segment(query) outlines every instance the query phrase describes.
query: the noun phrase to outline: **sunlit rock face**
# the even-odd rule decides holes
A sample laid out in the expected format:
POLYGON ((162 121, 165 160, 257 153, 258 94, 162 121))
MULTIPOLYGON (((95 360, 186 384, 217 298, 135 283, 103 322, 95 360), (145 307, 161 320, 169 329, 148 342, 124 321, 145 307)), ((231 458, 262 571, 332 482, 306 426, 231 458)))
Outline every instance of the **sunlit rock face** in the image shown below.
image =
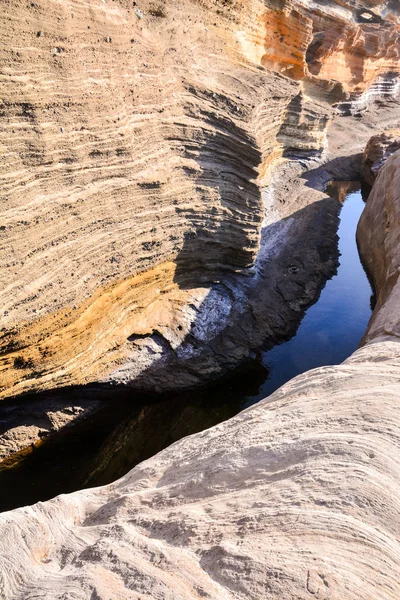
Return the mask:
POLYGON ((271 9, 265 15, 266 43, 266 51, 263 57, 264 63, 270 65, 294 78, 300 80, 311 75, 323 80, 331 80, 340 82, 346 91, 359 93, 369 87, 379 74, 386 74, 393 70, 398 71, 399 46, 398 37, 398 11, 389 12, 386 3, 376 2, 307 2, 288 0, 281 2, 269 2, 271 9))
MULTIPOLYGON (((249 1, 185 0, 156 5, 145 0, 137 6, 128 1, 60 2, 5 2, 0 15, 2 82, 0 105, 0 188, 2 193, 0 291, 2 311, 0 378, 2 397, 37 389, 99 381, 133 381, 156 362, 173 353, 189 339, 204 345, 217 334, 212 319, 228 323, 236 292, 213 292, 221 300, 215 310, 200 309, 218 281, 250 273, 259 252, 265 209, 261 186, 271 181, 275 164, 284 156, 320 156, 326 146, 326 128, 334 113, 331 106, 367 92, 378 78, 397 73, 399 44, 398 10, 392 3, 362 2, 249 1)), ((222 367, 215 358, 208 375, 215 375, 222 367)), ((273 319, 267 335, 275 337, 273 319)))
POLYGON ((0 590, 4 600, 109 598, 194 600, 199 598, 241 600, 267 597, 278 600, 318 598, 328 600, 396 600, 400 595, 398 568, 400 552, 399 526, 400 520, 398 467, 400 447, 400 368, 398 275, 399 263, 400 151, 388 159, 379 173, 358 229, 358 241, 375 283, 378 302, 366 334, 365 344, 341 365, 318 368, 294 378, 267 399, 215 427, 183 439, 138 466, 113 484, 70 494, 0 515, 0 590))
MULTIPOLYGON (((218 337, 216 322, 228 327, 240 291, 242 304, 264 287, 283 246, 284 264, 293 259, 296 230, 309 239, 318 224, 328 231, 336 219, 330 203, 314 190, 282 192, 274 221, 268 214, 283 167, 274 168, 279 157, 321 152, 325 143, 324 131, 332 106, 354 91, 344 75, 329 79, 311 72, 299 49, 315 43, 313 14, 347 20, 350 28, 362 20, 380 36, 397 30, 397 2, 272 2, 268 4, 225 2, 170 3, 165 13, 106 1, 98 4, 37 2, 5 5, 2 15, 7 50, 2 65, 2 185, 6 200, 1 228, 4 256, 2 293, 3 313, 2 395, 72 383, 132 376, 132 364, 149 366, 149 357, 186 351, 182 336, 206 343, 218 337), (312 22, 312 40, 307 19, 299 29, 292 63, 281 58, 281 43, 271 42, 271 70, 265 58, 266 17, 276 26, 276 12, 282 11, 283 32, 294 32, 296 19, 305 9, 312 22), (308 228, 294 215, 312 204, 308 228)), ((0 596, 6 600, 55 599, 250 600, 256 599, 399 600, 399 562, 400 334, 398 314, 400 152, 395 152, 380 170, 358 229, 358 243, 376 287, 377 305, 361 348, 341 365, 316 369, 292 380, 268 399, 215 427, 179 441, 111 485, 65 496, 0 515, 0 596)), ((279 290, 288 306, 299 302, 282 273, 279 290)), ((230 330, 229 343, 237 350, 237 333, 230 330)), ((387 52, 382 40, 381 66, 387 52)), ((318 251, 312 259, 320 270, 318 251)))
POLYGON ((400 266, 400 248, 399 244, 400 226, 400 149, 388 159, 380 170, 374 184, 358 226, 357 236, 364 263, 373 281, 376 291, 376 306, 370 322, 368 330, 364 337, 364 344, 373 340, 389 340, 398 341, 400 337, 400 327, 398 306, 400 295, 400 284, 399 280, 400 266))
POLYGON ((0 588, 3 600, 20 600, 73 598, 77 600, 109 599, 196 600, 203 597, 212 600, 297 599, 396 600, 400 594, 398 574, 400 517, 398 465, 400 441, 400 344, 388 341, 363 347, 342 365, 316 369, 295 378, 268 399, 217 426, 181 440, 137 467, 115 484, 60 496, 54 500, 0 514, 0 588))

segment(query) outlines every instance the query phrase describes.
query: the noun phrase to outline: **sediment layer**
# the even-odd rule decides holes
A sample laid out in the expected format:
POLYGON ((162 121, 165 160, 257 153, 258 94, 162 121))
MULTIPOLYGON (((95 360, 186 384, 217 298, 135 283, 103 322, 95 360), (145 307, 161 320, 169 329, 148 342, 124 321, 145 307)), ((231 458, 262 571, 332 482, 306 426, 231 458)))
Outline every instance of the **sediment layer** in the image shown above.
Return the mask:
MULTIPOLYGON (((190 337, 205 348, 204 329, 193 326, 213 316, 207 308, 198 312, 216 283, 237 273, 247 274, 259 253, 265 209, 261 186, 271 181, 272 169, 281 156, 320 156, 326 145, 326 128, 332 118, 332 104, 363 93, 382 76, 397 74, 399 29, 397 8, 379 3, 326 2, 323 6, 297 0, 258 2, 183 1, 154 6, 145 0, 139 7, 127 2, 44 2, 4 2, 1 18, 2 44, 1 57, 3 83, 0 110, 1 186, 2 190, 0 296, 2 311, 0 375, 2 398, 33 390, 97 381, 135 381, 139 375, 150 385, 146 372, 190 337)), ((271 320, 263 338, 278 339, 280 322, 271 320)), ((213 362, 207 376, 214 376, 225 369, 209 351, 213 362)), ((182 378, 181 386, 203 378, 192 365, 193 377, 182 378)), ((215 338, 214 324, 206 328, 209 341, 215 338)), ((239 356, 232 356, 229 364, 236 364, 239 356)))
MULTIPOLYGON (((280 22, 276 4, 191 2, 171 5, 165 17, 122 4, 6 4, 7 37, 19 18, 21 48, 8 43, 20 72, 8 61, 2 78, 10 83, 3 116, 6 129, 16 133, 20 146, 7 146, 2 176, 8 201, 3 230, 8 266, 5 272, 2 377, 6 377, 2 395, 87 380, 129 377, 140 352, 160 358, 181 348, 180 335, 219 342, 214 323, 240 323, 237 296, 247 305, 253 281, 272 298, 263 278, 272 274, 276 256, 271 250, 282 234, 335 220, 319 189, 334 170, 344 167, 339 152, 346 144, 339 138, 350 122, 339 119, 332 164, 307 175, 314 185, 301 205, 300 164, 279 166, 293 171, 294 189, 273 191, 279 171, 269 169, 282 153, 321 152, 332 99, 358 92, 395 65, 395 43, 386 43, 397 29, 397 6, 372 0, 348 3, 340 0, 306 8, 303 2, 281 2, 280 22), (137 43, 141 70, 124 51, 119 63, 112 62, 116 49, 137 43), (173 91, 163 107, 155 97, 162 76, 173 91), (126 82, 140 106, 128 112, 126 98, 117 96, 126 82), (293 64, 281 57, 282 35, 293 40, 293 64), (181 57, 163 42, 168 31, 171 40, 185 40, 181 57), (26 72, 26 47, 30 35, 30 56, 43 67, 26 72), (341 85, 324 80, 340 67, 341 85), (316 93, 304 110, 304 85, 316 93), (331 37, 323 22, 334 19, 336 35, 331 37), (326 91, 324 113, 314 108, 326 91), (260 191, 261 176, 271 184, 264 195, 260 191), (347 46, 347 39, 353 39, 355 62, 347 46), (132 72, 144 81, 132 88, 132 72), (307 219, 296 219, 295 213, 306 209, 307 219), (80 63, 83 50, 94 60, 80 63), (310 116, 308 128, 298 113, 310 116), (276 113, 268 109, 272 95, 276 113), (374 40, 376 61, 370 60, 374 40), (268 49, 264 47, 268 19, 268 49), (136 143, 121 142, 125 135, 136 143)), ((268 399, 211 429, 179 441, 109 486, 79 492, 0 515, 0 591, 5 600, 119 598, 247 600, 257 598, 298 599, 398 600, 400 589, 397 573, 399 561, 400 352, 398 324, 399 152, 395 153, 380 171, 358 229, 358 243, 376 287, 377 304, 361 348, 340 366, 315 369, 292 380, 268 399)), ((318 283, 297 262, 299 282, 308 279, 312 289, 297 294, 281 266, 292 267, 293 249, 288 245, 282 249, 277 294, 286 310, 301 312, 301 301, 318 293, 318 283)), ((334 259, 325 248, 315 248, 309 265, 334 269, 334 259)), ((366 133, 354 128, 355 150, 366 133)), ((215 366, 203 362, 205 374, 215 373, 215 366)))

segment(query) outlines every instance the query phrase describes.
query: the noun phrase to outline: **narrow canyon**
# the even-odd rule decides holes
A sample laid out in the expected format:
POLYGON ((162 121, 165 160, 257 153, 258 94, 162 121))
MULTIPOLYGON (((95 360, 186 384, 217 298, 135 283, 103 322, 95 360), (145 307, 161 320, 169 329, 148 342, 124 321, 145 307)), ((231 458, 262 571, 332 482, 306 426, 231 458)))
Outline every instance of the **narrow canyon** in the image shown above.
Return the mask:
MULTIPOLYGON (((396 0, 140 0, 0 0, 2 43, 0 50, 0 299, 0 509, 20 507, 0 514, 0 598, 6 600, 226 599, 233 600, 398 600, 400 596, 400 326, 399 322, 400 224, 400 3, 396 0), (365 204, 357 229, 357 247, 373 291, 371 319, 344 362, 336 361, 296 376, 263 400, 213 412, 212 402, 234 385, 242 395, 243 365, 252 365, 245 377, 255 378, 265 353, 292 338, 344 261, 337 234, 344 200, 360 185, 365 204), (118 398, 137 406, 134 430, 121 425, 130 453, 138 459, 99 488, 111 464, 120 461, 120 438, 110 435, 91 464, 84 489, 50 499, 24 492, 27 459, 74 430, 89 438, 97 416, 104 413, 118 426, 118 398), (203 425, 181 427, 175 438, 167 434, 162 445, 147 442, 158 430, 171 431, 176 413, 170 408, 218 382, 203 425), (11 500, 10 477, 19 477, 19 500, 11 500), (143 397, 154 402, 141 410, 143 397), (152 447, 145 456, 137 445, 152 447)), ((72 452, 73 469, 87 459, 72 452)))

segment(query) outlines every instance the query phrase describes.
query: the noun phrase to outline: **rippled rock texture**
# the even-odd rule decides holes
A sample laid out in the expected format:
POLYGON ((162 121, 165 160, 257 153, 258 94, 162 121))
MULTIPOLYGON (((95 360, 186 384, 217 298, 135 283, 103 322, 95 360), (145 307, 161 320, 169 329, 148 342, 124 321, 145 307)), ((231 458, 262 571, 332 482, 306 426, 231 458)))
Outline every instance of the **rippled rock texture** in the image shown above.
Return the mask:
MULTIPOLYGON (((274 1, 206 0, 157 3, 95 0, 91 3, 48 0, 29 2, 3 2, 1 14, 0 187, 2 193, 0 295, 2 310, 0 376, 2 397, 29 391, 96 381, 136 382, 138 386, 160 389, 196 384, 238 363, 252 351, 244 341, 250 330, 273 343, 283 334, 282 322, 292 322, 316 295, 323 279, 336 268, 333 254, 322 247, 311 249, 311 264, 297 287, 298 294, 276 291, 275 280, 265 295, 277 294, 267 318, 241 317, 247 296, 260 297, 260 274, 267 272, 280 244, 288 235, 288 222, 278 234, 272 223, 322 198, 310 192, 289 210, 284 200, 272 206, 272 184, 265 196, 261 186, 271 182, 272 168, 281 157, 320 155, 326 144, 326 127, 332 117, 332 105, 365 93, 383 77, 396 81, 399 49, 399 17, 396 3, 328 1, 320 4, 300 0, 274 1), (242 336, 211 349, 210 345, 229 323, 250 323, 242 336), (270 261, 253 270, 261 244, 270 261), (171 377, 171 367, 183 364, 189 358, 193 363, 182 373, 171 377)), ((325 220, 336 218, 328 211, 325 220)))
POLYGON ((397 600, 400 593, 398 570, 400 554, 399 531, 399 494, 400 406, 397 398, 400 384, 400 344, 387 341, 365 347, 340 366, 320 368, 293 379, 270 398, 211 429, 182 440, 132 470, 128 475, 110 486, 80 492, 0 515, 0 588, 3 599, 28 600, 39 597, 84 599, 103 598, 194 600, 200 597, 214 599, 238 599, 271 598, 285 600, 318 598, 356 600, 397 600))

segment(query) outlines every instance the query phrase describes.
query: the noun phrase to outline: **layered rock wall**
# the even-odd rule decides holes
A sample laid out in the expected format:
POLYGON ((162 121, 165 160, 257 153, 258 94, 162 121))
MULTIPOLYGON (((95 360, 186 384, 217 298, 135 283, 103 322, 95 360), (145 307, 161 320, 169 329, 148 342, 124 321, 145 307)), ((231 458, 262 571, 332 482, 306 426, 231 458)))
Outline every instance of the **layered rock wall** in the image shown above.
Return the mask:
MULTIPOLYGON (((179 347, 189 337, 203 343, 192 324, 210 317, 198 313, 213 285, 228 273, 247 273, 259 250, 264 211, 260 184, 270 181, 273 166, 282 155, 321 154, 326 144, 325 129, 332 116, 331 105, 351 93, 365 90, 376 76, 397 69, 399 28, 396 10, 381 3, 283 1, 251 2, 184 1, 157 5, 144 1, 138 6, 124 1, 62 2, 46 0, 39 2, 3 2, 2 21, 0 133, 2 210, 1 221, 1 293, 2 317, 0 370, 2 398, 35 389, 99 381, 132 380, 179 347), (372 17, 366 23, 359 15, 365 8, 372 17)), ((266 337, 273 339, 280 324, 271 322, 266 337)), ((223 367, 213 366, 209 374, 216 374, 223 367)), ((228 310, 222 301, 217 314, 228 310)), ((209 326, 207 336, 212 340, 214 328, 209 326)))
MULTIPOLYGON (((283 231, 309 231, 294 215, 303 194, 292 188, 281 211, 288 218, 278 226, 265 218, 263 202, 276 184, 270 167, 283 152, 319 151, 330 104, 359 85, 360 45, 349 77, 347 37, 361 18, 360 36, 371 30, 382 42, 375 69, 395 68, 383 41, 390 31, 380 18, 395 24, 397 3, 363 2, 307 3, 319 15, 317 28, 307 20, 295 29, 306 3, 284 2, 263 4, 192 2, 145 10, 117 3, 4 4, 8 52, 3 68, 2 126, 2 180, 8 203, 1 227, 4 252, 2 394, 104 378, 138 358, 141 345, 150 344, 154 355, 166 345, 180 347, 181 336, 216 337, 212 318, 231 324, 232 295, 224 282, 257 260, 245 281, 262 282, 263 273, 271 274, 276 254, 266 252, 267 242, 257 254, 263 218, 262 237, 278 245, 283 231), (306 74, 312 61, 315 72, 330 43, 319 19, 349 20, 344 39, 338 25, 336 57, 326 59, 325 76, 340 65, 341 83, 306 74), (270 42, 266 53, 264 33, 268 16, 271 36, 282 10, 282 34, 293 38, 293 66, 281 57, 282 41, 270 42), (259 69, 269 51, 274 71, 259 69), (258 176, 271 183, 262 198, 258 176), (12 36, 17 22, 21 37, 12 36), (311 45, 306 61, 300 56, 311 45), (315 107, 323 101, 325 114, 315 107)), ((219 599, 240 600, 258 598, 348 600, 398 600, 399 531, 400 355, 398 323, 399 155, 395 153, 379 173, 358 231, 359 246, 375 282, 378 302, 364 341, 369 342, 342 365, 320 368, 295 378, 268 399, 211 429, 178 442, 110 486, 84 491, 0 515, 0 595, 6 600, 45 598, 219 599)), ((335 219, 314 189, 307 190, 313 216, 308 227, 335 219)), ((300 304, 283 273, 275 291, 289 308, 300 304)), ((245 305, 254 287, 238 284, 245 305)), ((282 264, 291 265, 293 250, 287 245, 282 264)), ((313 261, 320 266, 321 252, 316 248, 313 261)))

